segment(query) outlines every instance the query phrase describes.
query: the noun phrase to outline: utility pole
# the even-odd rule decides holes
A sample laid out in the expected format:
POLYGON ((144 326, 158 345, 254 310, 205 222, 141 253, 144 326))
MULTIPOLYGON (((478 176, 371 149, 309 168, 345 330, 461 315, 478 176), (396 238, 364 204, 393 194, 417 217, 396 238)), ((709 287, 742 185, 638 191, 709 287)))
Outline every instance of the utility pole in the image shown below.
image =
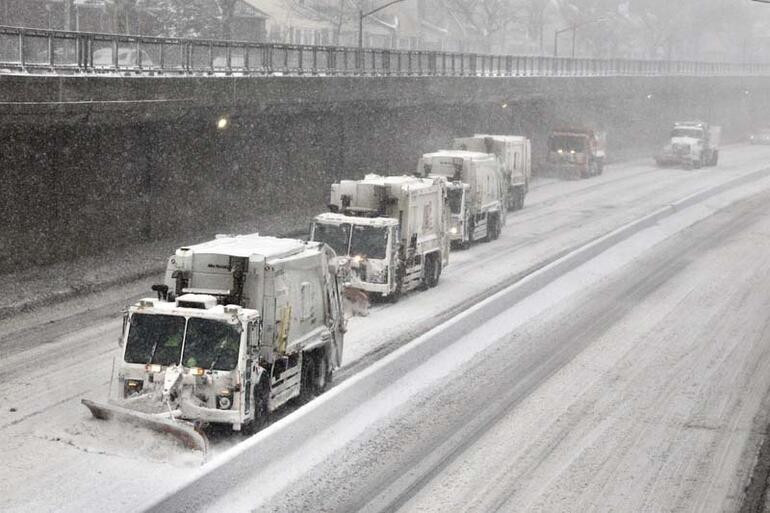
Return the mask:
MULTIPOLYGON (((575 56, 576 40, 576 28, 587 25, 592 23, 596 23, 600 22, 607 21, 607 17, 602 17, 596 19, 590 20, 580 23, 574 23, 569 26, 554 32, 554 57, 558 57, 558 39, 559 35, 563 33, 568 31, 572 31, 572 40, 571 57, 574 58, 575 56)), ((770 0, 766 1, 770 2, 770 0)))
POLYGON ((359 24, 358 45, 359 49, 363 49, 363 22, 364 18, 373 14, 394 4, 401 2, 406 0, 393 0, 389 2, 372 10, 367 12, 363 12, 363 10, 359 10, 359 24))

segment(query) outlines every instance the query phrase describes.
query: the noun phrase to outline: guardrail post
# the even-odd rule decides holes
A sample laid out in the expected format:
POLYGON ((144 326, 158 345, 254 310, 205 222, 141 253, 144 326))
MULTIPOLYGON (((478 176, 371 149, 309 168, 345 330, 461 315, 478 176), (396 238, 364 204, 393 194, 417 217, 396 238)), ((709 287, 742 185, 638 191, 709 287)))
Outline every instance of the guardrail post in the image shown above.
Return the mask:
POLYGON ((119 67, 118 50, 119 46, 118 41, 116 36, 113 36, 112 41, 112 56, 113 66, 116 71, 119 67))
POLYGON ((19 61, 23 71, 25 67, 25 42, 24 31, 25 30, 21 29, 18 34, 19 50, 19 61))

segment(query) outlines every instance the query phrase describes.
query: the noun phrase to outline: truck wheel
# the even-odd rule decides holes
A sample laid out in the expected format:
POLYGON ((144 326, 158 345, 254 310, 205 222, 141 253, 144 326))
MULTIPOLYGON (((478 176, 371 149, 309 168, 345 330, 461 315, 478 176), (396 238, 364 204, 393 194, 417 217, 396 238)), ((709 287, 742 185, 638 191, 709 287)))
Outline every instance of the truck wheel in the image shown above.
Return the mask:
POLYGON ((603 172, 604 162, 599 162, 597 165, 597 173, 598 175, 602 175, 603 172))
POLYGON ((243 425, 241 431, 244 436, 249 436, 261 430, 269 424, 270 420, 269 403, 270 389, 267 379, 263 378, 260 382, 254 389, 254 398, 255 418, 250 422, 243 425))
POLYGON ((395 280, 396 278, 396 286, 394 290, 387 296, 387 301, 393 304, 397 303, 400 298, 402 294, 403 284, 403 275, 404 273, 400 264, 397 266, 395 280))
POLYGON ((331 367, 328 362, 328 348, 322 348, 317 350, 313 361, 316 363, 316 372, 317 380, 314 384, 314 395, 320 395, 328 389, 331 379, 331 367))
POLYGON ((483 242, 489 242, 494 240, 494 236, 495 226, 497 222, 496 218, 488 214, 487 221, 487 231, 485 237, 483 238, 483 242))
POLYGON ((306 352, 302 354, 302 364, 300 384, 300 392, 297 401, 300 405, 306 404, 314 398, 316 385, 316 363, 311 353, 306 352))
POLYGON ((431 288, 437 286, 441 272, 441 263, 438 257, 432 254, 426 257, 425 263, 423 283, 425 288, 431 288))
POLYGON ((498 239, 501 232, 502 227, 502 223, 501 223, 499 218, 497 217, 493 217, 494 221, 491 228, 491 240, 496 240, 498 239))
POLYGON ((718 150, 715 150, 712 155, 711 164, 709 165, 713 166, 717 166, 718 162, 719 152, 718 150))
POLYGON ((699 169, 702 167, 703 163, 703 154, 701 153, 698 159, 694 161, 693 162, 693 166, 695 169, 699 169))
POLYGON ((514 193, 514 201, 513 210, 520 210, 524 207, 525 192, 523 187, 517 187, 514 193))

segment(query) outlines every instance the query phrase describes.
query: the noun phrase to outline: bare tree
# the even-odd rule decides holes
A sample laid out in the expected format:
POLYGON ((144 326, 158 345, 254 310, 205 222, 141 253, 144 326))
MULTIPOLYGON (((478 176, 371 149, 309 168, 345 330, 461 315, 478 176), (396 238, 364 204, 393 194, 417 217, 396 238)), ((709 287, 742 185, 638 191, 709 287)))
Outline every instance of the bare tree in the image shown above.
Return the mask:
POLYGON ((458 18, 463 20, 473 27, 476 32, 485 43, 487 50, 491 47, 492 40, 511 25, 519 16, 519 9, 514 0, 445 0, 446 6, 456 14, 458 18))
POLYGON ((235 8, 238 0, 214 0, 218 12, 218 16, 221 28, 220 35, 223 39, 231 39, 232 31, 232 23, 234 16, 235 8))

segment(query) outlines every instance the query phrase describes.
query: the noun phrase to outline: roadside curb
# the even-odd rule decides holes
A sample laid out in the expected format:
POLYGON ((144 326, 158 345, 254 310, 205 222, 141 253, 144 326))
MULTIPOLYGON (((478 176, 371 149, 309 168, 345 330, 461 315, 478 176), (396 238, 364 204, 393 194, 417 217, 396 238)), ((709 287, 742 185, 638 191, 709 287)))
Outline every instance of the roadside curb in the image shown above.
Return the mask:
POLYGON ((155 275, 162 273, 164 268, 160 266, 156 268, 152 268, 142 271, 112 278, 102 281, 97 281, 69 287, 65 289, 57 290, 41 296, 11 304, 12 305, 0 307, 0 321, 22 313, 28 312, 40 307, 47 306, 67 300, 97 292, 103 289, 128 284, 155 275))
POLYGON ((517 282, 491 295, 375 362, 308 404, 284 417, 256 435, 216 457, 191 480, 166 496, 148 506, 147 510, 160 512, 187 511, 210 506, 248 481, 257 477, 260 469, 266 469, 281 458, 300 449, 304 441, 340 420, 343 412, 353 411, 357 405, 378 394, 400 377, 414 370, 445 348, 447 339, 458 339, 472 332, 482 322, 495 317, 555 280, 639 232, 680 211, 728 190, 770 176, 769 167, 733 179, 690 195, 620 227, 583 245, 526 276, 517 282), (242 470, 253 469, 251 473, 242 470), (270 444, 263 443, 269 438, 270 444))

